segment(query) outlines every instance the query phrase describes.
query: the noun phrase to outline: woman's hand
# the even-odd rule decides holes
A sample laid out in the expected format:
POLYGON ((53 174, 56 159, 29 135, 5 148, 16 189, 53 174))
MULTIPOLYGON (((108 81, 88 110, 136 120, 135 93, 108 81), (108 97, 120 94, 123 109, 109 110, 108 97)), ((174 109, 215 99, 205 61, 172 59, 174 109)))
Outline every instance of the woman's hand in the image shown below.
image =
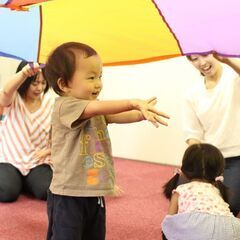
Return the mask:
POLYGON ((6 107, 10 105, 15 97, 17 90, 26 79, 27 78, 37 74, 37 73, 41 71, 41 69, 43 66, 38 64, 38 63, 30 63, 23 67, 23 69, 15 74, 6 81, 0 93, 0 104, 2 107, 6 107))
POLYGON ((37 63, 30 63, 23 67, 22 71, 21 69, 21 73, 25 79, 26 78, 27 78, 35 75, 40 72, 41 72, 41 66, 37 63))
POLYGON ((219 61, 223 63, 228 65, 229 66, 239 75, 240 75, 240 62, 239 58, 229 58, 221 56, 220 56, 215 52, 213 52, 213 56, 219 61))
POLYGON ((45 158, 46 157, 51 154, 51 152, 50 148, 46 148, 48 149, 43 149, 39 150, 34 153, 33 158, 37 160, 35 161, 38 162, 45 158))
POLYGON ((230 61, 230 59, 226 57, 218 55, 216 52, 213 52, 212 54, 214 57, 215 58, 219 61, 226 64, 230 61))

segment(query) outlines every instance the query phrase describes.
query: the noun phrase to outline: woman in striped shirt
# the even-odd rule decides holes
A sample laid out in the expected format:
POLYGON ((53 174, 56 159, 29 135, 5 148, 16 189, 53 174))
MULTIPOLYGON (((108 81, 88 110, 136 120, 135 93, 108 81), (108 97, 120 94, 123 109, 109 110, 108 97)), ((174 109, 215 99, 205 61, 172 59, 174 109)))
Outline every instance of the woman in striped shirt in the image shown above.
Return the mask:
POLYGON ((15 201, 22 192, 28 193, 38 199, 46 200, 47 192, 52 176, 52 171, 50 165, 50 151, 49 140, 51 116, 53 101, 46 93, 49 88, 48 84, 43 78, 39 64, 30 65, 26 62, 22 61, 18 67, 17 72, 5 85, 0 92, 0 147, 0 202, 10 202, 15 201))

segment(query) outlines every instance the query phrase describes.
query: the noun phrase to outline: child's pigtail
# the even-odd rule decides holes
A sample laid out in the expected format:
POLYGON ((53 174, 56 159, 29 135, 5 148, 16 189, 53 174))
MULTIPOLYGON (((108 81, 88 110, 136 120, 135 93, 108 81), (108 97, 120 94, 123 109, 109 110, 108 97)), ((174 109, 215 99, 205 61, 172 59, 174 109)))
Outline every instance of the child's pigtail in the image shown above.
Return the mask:
POLYGON ((225 186, 221 180, 216 180, 215 183, 215 185, 219 190, 221 194, 221 195, 225 202, 229 203, 229 191, 227 187, 225 186))
POLYGON ((172 193, 173 190, 176 189, 179 179, 180 174, 178 171, 163 187, 163 193, 167 199, 171 199, 172 193))

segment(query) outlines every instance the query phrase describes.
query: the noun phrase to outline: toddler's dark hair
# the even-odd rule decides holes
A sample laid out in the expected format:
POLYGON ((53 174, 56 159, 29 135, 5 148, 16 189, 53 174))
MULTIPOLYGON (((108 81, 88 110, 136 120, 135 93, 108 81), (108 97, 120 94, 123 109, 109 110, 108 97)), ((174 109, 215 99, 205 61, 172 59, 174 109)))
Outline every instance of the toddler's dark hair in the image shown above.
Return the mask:
MULTIPOLYGON (((181 170, 185 177, 190 181, 194 179, 199 180, 207 181, 215 186, 219 189, 222 196, 225 201, 228 202, 228 198, 227 189, 221 181, 215 181, 215 178, 223 174, 225 165, 225 161, 223 156, 219 149, 212 145, 203 143, 201 144, 195 144, 188 147, 185 152, 183 157, 181 170)), ((177 174, 171 178, 163 187, 164 191, 164 195, 169 199, 171 198, 172 192, 178 185, 179 179, 180 174, 177 174)))
POLYGON ((91 47, 85 44, 77 42, 68 42, 59 46, 54 50, 53 51, 48 58, 45 66, 43 74, 45 79, 47 80, 49 84, 58 95, 62 95, 63 93, 61 89, 59 87, 57 81, 61 78, 65 85, 68 86, 69 81, 71 80, 74 74, 76 67, 76 53, 80 53, 83 57, 87 58, 92 56, 97 55, 97 52, 91 47))

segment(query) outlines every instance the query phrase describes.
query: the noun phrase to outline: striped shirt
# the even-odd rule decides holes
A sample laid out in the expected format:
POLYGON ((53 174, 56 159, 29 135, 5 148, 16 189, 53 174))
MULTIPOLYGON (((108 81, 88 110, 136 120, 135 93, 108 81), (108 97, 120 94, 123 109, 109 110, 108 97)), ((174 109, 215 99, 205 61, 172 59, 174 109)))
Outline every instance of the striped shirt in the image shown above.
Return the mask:
POLYGON ((51 116, 53 104, 53 100, 47 95, 43 96, 41 105, 39 109, 33 113, 28 110, 19 94, 15 94, 17 95, 9 107, 4 107, 0 120, 0 162, 9 163, 16 167, 23 175, 27 175, 31 169, 41 164, 45 163, 50 164, 50 155, 47 156, 39 161, 39 159, 35 156, 35 153, 42 149, 46 149, 50 147, 49 144, 51 116))

